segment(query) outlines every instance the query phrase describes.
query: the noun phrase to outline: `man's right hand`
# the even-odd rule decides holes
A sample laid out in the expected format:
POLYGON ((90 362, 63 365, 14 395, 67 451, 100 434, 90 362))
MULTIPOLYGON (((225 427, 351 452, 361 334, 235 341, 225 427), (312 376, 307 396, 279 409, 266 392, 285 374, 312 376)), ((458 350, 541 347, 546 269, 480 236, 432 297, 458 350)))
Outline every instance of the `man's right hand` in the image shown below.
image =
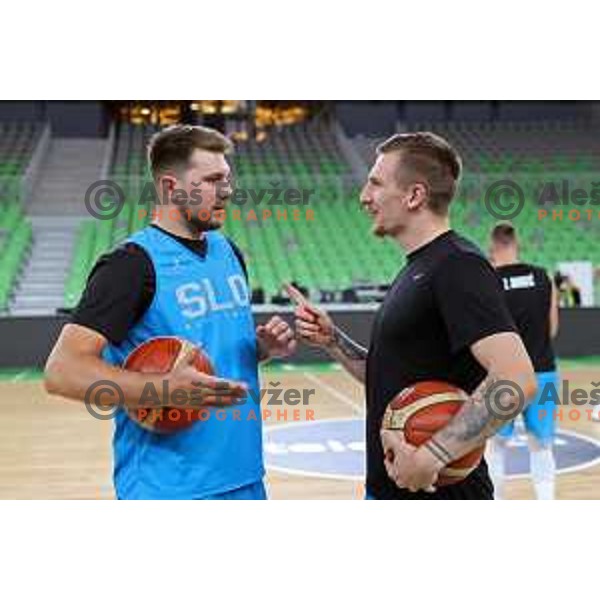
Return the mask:
POLYGON ((297 304, 295 315, 295 325, 297 337, 308 344, 325 349, 330 356, 342 364, 347 371, 361 383, 365 383, 367 350, 355 342, 334 325, 333 321, 326 312, 312 305, 297 288, 288 283, 286 290, 291 299, 297 304))
POLYGON ((120 390, 121 394, 103 395, 98 403, 107 406, 124 401, 127 409, 164 406, 229 406, 236 403, 237 399, 246 397, 249 391, 244 383, 222 379, 200 372, 193 366, 195 350, 188 352, 172 372, 161 374, 129 371, 107 363, 101 356, 109 341, 102 335, 86 327, 70 323, 64 327, 46 363, 44 383, 47 393, 87 402, 92 388, 102 381, 112 382, 120 390), (168 395, 163 396, 165 382, 168 386, 168 395), (177 402, 173 402, 174 394, 179 390, 177 402), (149 383, 153 389, 148 393, 149 383))
POLYGON ((288 283, 285 287, 288 295, 296 305, 295 316, 295 327, 298 338, 310 345, 327 348, 332 346, 335 341, 334 335, 335 329, 334 323, 327 313, 311 304, 307 298, 296 288, 288 283))
MULTIPOLYGON (((185 405, 197 407, 204 406, 231 406, 237 399, 244 398, 248 393, 248 387, 245 383, 216 377, 199 371, 193 366, 196 350, 192 349, 187 352, 185 356, 173 370, 167 374, 169 396, 162 399, 161 405, 166 406, 181 405, 181 401, 173 403, 170 397, 180 389, 187 395, 188 401, 185 405)), ((182 392, 177 392, 182 396, 182 392)))

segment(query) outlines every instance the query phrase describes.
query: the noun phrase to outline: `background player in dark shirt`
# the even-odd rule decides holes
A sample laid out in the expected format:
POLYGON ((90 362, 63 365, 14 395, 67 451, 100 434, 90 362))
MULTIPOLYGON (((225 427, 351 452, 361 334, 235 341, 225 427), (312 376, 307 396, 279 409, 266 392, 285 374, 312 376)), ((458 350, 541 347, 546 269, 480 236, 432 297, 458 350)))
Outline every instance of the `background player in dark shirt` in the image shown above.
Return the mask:
POLYGON ((408 262, 393 282, 375 318, 369 349, 362 348, 339 330, 325 312, 311 305, 294 290, 289 291, 299 304, 296 313, 297 334, 306 342, 324 347, 355 377, 366 385, 367 415, 367 496, 380 499, 431 498, 492 498, 492 487, 484 460, 469 477, 460 483, 434 490, 438 474, 444 465, 483 443, 502 425, 508 406, 516 410, 522 403, 516 392, 509 397, 486 393, 499 380, 518 382, 526 400, 535 393, 536 385, 532 365, 507 309, 497 275, 477 247, 450 230, 448 208, 456 190, 461 170, 460 158, 446 141, 430 133, 397 134, 382 144, 361 195, 360 201, 372 218, 374 235, 392 237, 407 253, 408 262), (401 389, 416 382, 431 379, 446 380, 473 394, 473 402, 465 406, 446 427, 435 435, 432 442, 417 449, 407 444, 400 432, 380 432, 382 416, 388 403, 401 389), (386 449, 393 451, 394 461, 383 460, 386 449))
MULTIPOLYGON (((552 342, 558 331, 559 320, 557 292, 552 280, 543 268, 519 262, 519 244, 514 226, 509 223, 500 223, 491 231, 490 248, 490 259, 502 280, 508 307, 515 322, 534 366, 538 382, 537 397, 524 410, 523 417, 529 439, 531 472, 537 499, 554 499, 555 481, 555 463, 552 450, 555 428, 553 400, 558 390, 558 379, 552 342)), ((490 468, 497 500, 504 497, 506 445, 513 435, 514 424, 511 420, 500 429, 492 445, 490 456, 490 468)))

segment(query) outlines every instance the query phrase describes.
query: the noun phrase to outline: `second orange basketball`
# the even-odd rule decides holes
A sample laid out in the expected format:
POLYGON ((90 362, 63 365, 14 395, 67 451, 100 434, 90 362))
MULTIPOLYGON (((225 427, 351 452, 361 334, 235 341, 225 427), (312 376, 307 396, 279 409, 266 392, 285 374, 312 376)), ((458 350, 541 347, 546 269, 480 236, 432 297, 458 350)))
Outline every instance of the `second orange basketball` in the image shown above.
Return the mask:
MULTIPOLYGON (((440 381, 422 381, 400 391, 388 405, 382 423, 382 429, 402 431, 407 443, 418 447, 427 441, 438 431, 447 425, 454 416, 470 398, 463 390, 446 382, 440 381)), ((441 486, 457 483, 469 475, 479 465, 486 446, 481 446, 445 466, 441 471, 436 485, 441 486)))

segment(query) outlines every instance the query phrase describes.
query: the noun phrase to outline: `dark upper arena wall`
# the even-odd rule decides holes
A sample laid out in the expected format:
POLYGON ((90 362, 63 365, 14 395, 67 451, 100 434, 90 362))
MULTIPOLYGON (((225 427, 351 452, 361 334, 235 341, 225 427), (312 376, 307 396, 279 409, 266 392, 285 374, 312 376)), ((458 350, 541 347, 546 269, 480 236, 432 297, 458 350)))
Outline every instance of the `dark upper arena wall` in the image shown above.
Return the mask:
MULTIPOLYGON (((10 317, 0 318, 0 368, 42 367, 62 327, 68 321, 66 316, 49 316, 45 317, 10 317)), ((600 308, 573 308, 561 310, 561 325, 556 347, 559 357, 566 358, 600 355, 600 308)), ((338 309, 331 310, 337 325, 362 344, 367 345, 374 314, 374 310, 365 308, 360 310, 338 309)), ((292 363, 320 362, 328 360, 327 355, 315 349, 301 345, 292 363)), ((281 307, 274 311, 261 310, 255 314, 257 323, 264 323, 274 314, 280 314, 287 320, 292 321, 291 307, 281 307)))

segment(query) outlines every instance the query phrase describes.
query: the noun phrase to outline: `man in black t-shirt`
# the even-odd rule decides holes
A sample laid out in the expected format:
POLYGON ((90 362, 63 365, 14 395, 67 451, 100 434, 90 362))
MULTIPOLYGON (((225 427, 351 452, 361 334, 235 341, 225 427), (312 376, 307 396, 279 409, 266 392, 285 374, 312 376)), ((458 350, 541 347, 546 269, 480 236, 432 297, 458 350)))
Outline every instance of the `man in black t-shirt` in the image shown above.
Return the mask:
POLYGON ((372 218, 374 235, 392 237, 407 253, 407 264, 397 275, 376 315, 368 351, 340 331, 325 312, 308 303, 297 291, 290 287, 289 292, 299 305, 296 311, 297 334, 308 343, 323 347, 357 379, 366 384, 367 497, 377 499, 492 499, 493 491, 484 460, 463 482, 435 489, 438 473, 447 464, 485 442, 503 423, 503 415, 522 408, 523 402, 535 393, 535 378, 530 360, 507 309, 497 275, 477 247, 450 230, 448 207, 455 193, 461 170, 460 157, 446 141, 430 133, 395 134, 378 148, 378 156, 361 194, 360 202, 372 218), (473 395, 473 400, 427 443, 417 449, 407 444, 399 431, 381 431, 382 418, 388 404, 399 391, 416 382, 435 379, 451 382, 473 395), (516 382, 522 390, 501 398, 493 391, 503 379, 516 382), (394 459, 384 458, 389 450, 394 459))
MULTIPOLYGON (((555 429, 554 402, 558 392, 558 379, 552 342, 558 331, 558 305, 557 292, 551 279, 543 268, 520 262, 518 241, 515 229, 511 223, 500 223, 492 230, 490 244, 490 259, 501 278, 509 310, 516 324, 534 366, 538 382, 538 393, 536 399, 523 411, 523 418, 529 438, 531 472, 537 499, 554 499, 555 477, 555 463, 552 450, 555 429)), ((496 498, 503 499, 504 490, 506 445, 514 433, 514 421, 503 425, 494 439, 490 456, 490 470, 494 483, 496 498)))

